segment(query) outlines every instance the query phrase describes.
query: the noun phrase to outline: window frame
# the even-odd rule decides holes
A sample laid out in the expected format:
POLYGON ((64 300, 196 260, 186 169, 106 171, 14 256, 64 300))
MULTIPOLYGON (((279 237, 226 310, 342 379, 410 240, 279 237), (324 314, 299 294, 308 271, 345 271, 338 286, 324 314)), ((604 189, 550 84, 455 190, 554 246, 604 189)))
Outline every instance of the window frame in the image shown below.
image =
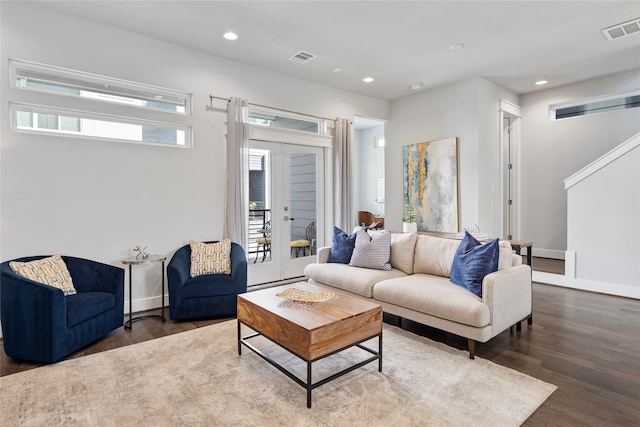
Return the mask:
POLYGON ((318 135, 322 136, 326 135, 330 135, 329 129, 328 120, 319 117, 280 110, 278 109, 261 106, 256 106, 250 105, 248 109, 248 117, 260 119, 268 121, 278 118, 288 119, 315 124, 317 127, 317 131, 311 131, 292 128, 273 126, 269 123, 258 123, 249 119, 249 124, 256 126, 265 128, 295 132, 298 132, 310 135, 318 135))
MULTIPOLYGON (((144 110, 157 111, 189 117, 192 113, 192 94, 141 83, 75 70, 11 58, 9 62, 10 68, 10 86, 20 90, 51 94, 61 96, 92 100, 98 103, 109 103, 119 105, 125 105, 144 110), (163 97, 170 98, 184 98, 184 111, 174 111, 129 103, 125 103, 98 97, 89 97, 72 94, 17 85, 18 75, 18 70, 24 70, 49 76, 53 78, 57 77, 62 80, 58 83, 65 84, 65 80, 73 80, 79 83, 86 83, 86 87, 80 84, 76 85, 77 90, 93 90, 106 96, 121 97, 127 97, 132 100, 160 101, 163 97), (101 91, 93 86, 115 87, 123 91, 101 91), (136 93, 146 93, 145 97, 136 93)), ((166 102, 177 106, 181 104, 166 102)))
POLYGON ((137 118, 90 112, 65 108, 55 107, 9 101, 10 121, 10 125, 11 131, 18 133, 61 136, 71 138, 139 144, 167 147, 186 148, 191 148, 193 131, 190 126, 167 122, 137 118), (54 129, 40 128, 36 129, 24 128, 19 127, 17 115, 18 111, 22 111, 32 113, 71 117, 81 119, 96 120, 112 122, 129 125, 144 126, 154 126, 179 131, 185 132, 184 144, 137 140, 122 138, 116 138, 82 134, 82 121, 80 124, 80 131, 67 131, 59 129, 54 129))
POLYGON ((9 58, 8 93, 10 130, 17 133, 101 141, 119 142, 168 147, 193 148, 193 97, 190 93, 54 66, 9 58), (18 124, 19 111, 57 116, 58 122, 65 120, 60 117, 88 119, 81 124, 78 131, 46 128, 41 128, 32 120, 18 124), (116 85, 113 92, 99 90, 99 84, 116 85), (107 123, 90 122, 93 120, 120 123, 112 127, 107 123), (22 74, 28 80, 24 85, 17 78, 22 74), (87 82, 88 92, 81 93, 86 89, 83 81, 87 82), (157 99, 155 96, 172 98, 157 99), (127 127, 133 125, 140 127, 127 127))
POLYGON ((558 110, 568 109, 573 107, 586 106, 601 102, 640 96, 640 89, 636 89, 636 90, 621 92, 613 94, 593 97, 567 102, 558 103, 549 105, 549 121, 555 121, 600 114, 618 111, 623 111, 628 109, 639 108, 639 106, 624 108, 620 108, 606 107, 601 109, 601 111, 593 110, 588 110, 581 114, 570 115, 562 117, 558 117, 558 110))

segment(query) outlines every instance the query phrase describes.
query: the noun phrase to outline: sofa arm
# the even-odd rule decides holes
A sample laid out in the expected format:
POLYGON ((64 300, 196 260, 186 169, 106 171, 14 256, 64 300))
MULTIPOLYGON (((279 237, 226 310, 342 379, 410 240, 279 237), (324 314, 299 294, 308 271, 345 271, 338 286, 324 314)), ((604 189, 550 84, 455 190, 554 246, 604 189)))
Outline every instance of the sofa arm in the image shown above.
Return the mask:
POLYGON ((492 336, 494 336, 530 315, 532 310, 532 291, 531 268, 527 265, 519 265, 491 273, 483 278, 483 300, 489 308, 492 328, 493 329, 492 336))
POLYGON ((317 252, 317 263, 327 263, 329 262, 331 246, 326 246, 318 248, 317 252))

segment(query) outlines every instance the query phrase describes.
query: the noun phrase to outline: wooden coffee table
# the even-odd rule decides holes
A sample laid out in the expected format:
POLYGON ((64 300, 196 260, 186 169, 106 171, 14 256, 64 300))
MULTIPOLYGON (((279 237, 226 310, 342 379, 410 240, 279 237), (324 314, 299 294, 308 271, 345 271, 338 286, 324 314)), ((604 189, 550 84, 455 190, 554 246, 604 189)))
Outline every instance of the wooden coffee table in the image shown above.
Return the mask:
POLYGON ((366 300, 337 292, 332 289, 305 282, 299 282, 238 295, 238 352, 240 356, 243 344, 307 390, 307 408, 311 407, 311 390, 373 361, 378 360, 378 371, 382 372, 382 310, 379 305, 366 300), (312 382, 312 363, 353 346, 357 346, 373 355, 367 359, 315 383, 312 382), (308 363, 306 381, 302 380, 278 363, 270 358, 248 341, 252 338, 262 335, 308 363), (294 288, 315 292, 334 292, 335 296, 327 301, 318 303, 308 303, 292 301, 275 295, 289 288, 294 288), (361 343, 378 336, 378 350, 376 351, 365 346, 361 343), (242 337, 241 327, 242 323, 256 332, 242 337))

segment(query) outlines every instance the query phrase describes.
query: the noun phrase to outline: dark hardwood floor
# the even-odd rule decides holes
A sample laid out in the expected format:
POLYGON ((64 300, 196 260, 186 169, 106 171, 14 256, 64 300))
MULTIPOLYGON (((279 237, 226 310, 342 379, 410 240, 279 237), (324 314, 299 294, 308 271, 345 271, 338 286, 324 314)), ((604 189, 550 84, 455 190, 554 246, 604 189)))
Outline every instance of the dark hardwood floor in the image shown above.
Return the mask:
MULTIPOLYGON (((476 345, 476 355, 550 383, 559 387, 542 406, 525 422, 524 426, 640 426, 640 301, 534 283, 533 292, 533 325, 529 326, 524 322, 520 333, 512 334, 507 330, 488 342, 476 345)), ((228 319, 219 319, 188 322, 175 322, 168 320, 163 324, 157 319, 151 318, 134 323, 132 332, 121 328, 94 344, 68 357, 73 358, 132 344, 216 323, 228 319)), ((402 321, 403 327, 432 339, 462 349, 467 349, 465 339, 408 321, 402 321)), ((5 376, 42 365, 10 359, 2 352, 0 359, 0 375, 5 376)), ((534 258, 534 269, 562 274, 565 264, 561 261, 534 258)), ((154 310, 146 314, 157 314, 160 310, 154 310)))

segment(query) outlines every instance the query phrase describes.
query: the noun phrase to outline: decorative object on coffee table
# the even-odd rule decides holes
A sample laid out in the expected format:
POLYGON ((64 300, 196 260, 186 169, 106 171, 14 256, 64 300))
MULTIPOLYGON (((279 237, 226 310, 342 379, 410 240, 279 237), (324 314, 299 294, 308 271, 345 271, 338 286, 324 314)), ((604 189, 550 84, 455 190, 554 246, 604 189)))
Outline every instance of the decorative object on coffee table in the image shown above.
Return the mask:
POLYGON ((289 288, 284 291, 276 294, 276 296, 287 299, 295 301, 306 302, 311 303, 324 302, 332 298, 336 294, 333 292, 313 292, 296 288, 289 288))

